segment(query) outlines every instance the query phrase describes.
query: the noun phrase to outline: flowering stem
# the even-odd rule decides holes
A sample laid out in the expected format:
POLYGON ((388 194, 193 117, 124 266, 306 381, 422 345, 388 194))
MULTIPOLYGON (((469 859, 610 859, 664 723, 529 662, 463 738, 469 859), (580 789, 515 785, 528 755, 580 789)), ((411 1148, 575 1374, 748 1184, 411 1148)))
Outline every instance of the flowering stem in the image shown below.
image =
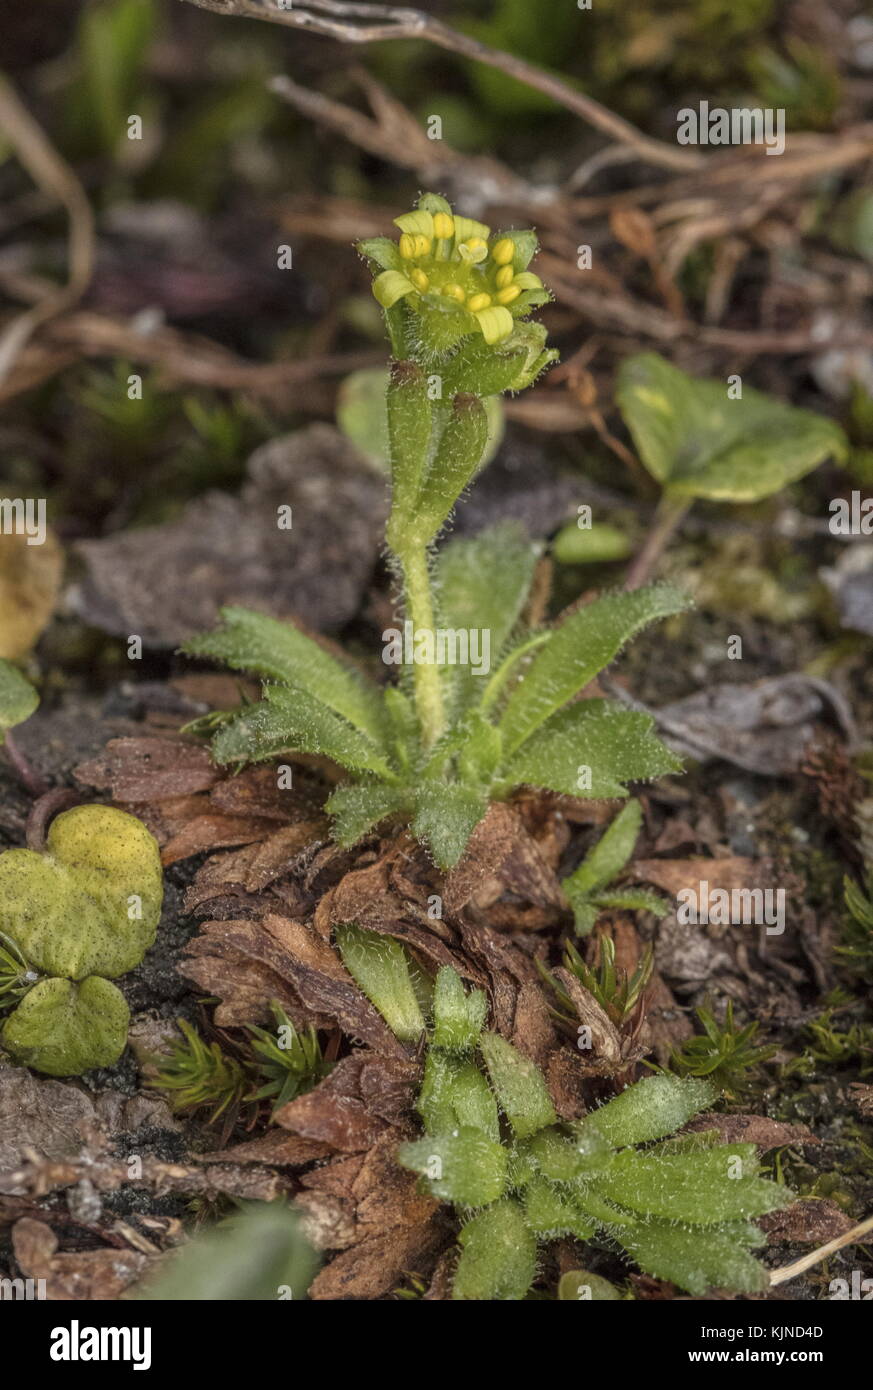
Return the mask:
MULTIPOLYGON (((406 614, 413 626, 413 635, 422 630, 434 637, 434 618, 428 552, 427 547, 412 539, 403 543, 398 558, 403 572, 406 614)), ((430 746, 446 727, 439 668, 435 661, 413 661, 415 702, 425 746, 430 746)))

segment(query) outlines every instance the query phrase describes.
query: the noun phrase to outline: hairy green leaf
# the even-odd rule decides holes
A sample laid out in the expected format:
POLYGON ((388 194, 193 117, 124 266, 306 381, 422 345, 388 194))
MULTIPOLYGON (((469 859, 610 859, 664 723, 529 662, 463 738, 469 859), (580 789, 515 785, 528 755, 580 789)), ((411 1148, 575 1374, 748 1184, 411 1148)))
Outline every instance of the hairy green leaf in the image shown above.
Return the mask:
POLYGON ((404 789, 378 782, 364 782, 355 784, 344 784, 336 787, 326 803, 326 809, 333 818, 334 837, 341 846, 351 846, 363 837, 368 831, 387 817, 407 810, 411 802, 411 796, 404 789))
POLYGON ((601 598, 572 614, 550 636, 508 698, 500 723, 507 754, 514 752, 552 715, 581 690, 612 660, 631 637, 650 622, 684 611, 690 606, 690 600, 673 586, 662 584, 633 592, 611 594, 601 598))
POLYGON ((453 1298, 457 1300, 520 1300, 524 1298, 536 1274, 536 1240, 526 1223, 521 1207, 513 1200, 505 1200, 487 1208, 462 1227, 459 1238, 462 1250, 453 1285, 453 1298))
POLYGON ((435 1047, 460 1052, 468 1051, 476 1045, 487 1015, 488 1004, 485 992, 474 988, 467 992, 458 973, 449 966, 440 968, 436 978, 433 999, 434 1026, 433 1043, 435 1047))
POLYGON ((534 1177, 524 1190, 523 1197, 526 1220, 529 1228, 541 1237, 555 1239, 568 1234, 584 1241, 596 1232, 597 1223, 576 1205, 571 1194, 556 1187, 543 1177, 534 1177))
POLYGON ((249 671, 267 678, 292 685, 310 697, 310 702, 325 706, 381 746, 385 731, 384 710, 379 690, 356 671, 340 662, 293 625, 238 607, 226 607, 220 611, 224 627, 189 639, 184 648, 189 655, 210 658, 224 663, 237 670, 249 671))
POLYGON ((636 1225, 630 1230, 624 1227, 613 1232, 617 1239, 644 1271, 658 1278, 669 1280, 694 1296, 702 1296, 712 1287, 721 1287, 742 1292, 756 1292, 767 1288, 769 1280, 767 1271, 748 1252, 748 1245, 763 1243, 762 1234, 746 1223, 728 1224, 722 1227, 708 1227, 705 1232, 663 1221, 650 1221, 636 1225))
POLYGON ((642 807, 640 801, 634 800, 624 807, 610 824, 595 846, 589 851, 574 873, 562 881, 563 890, 570 896, 575 893, 589 896, 611 883, 625 867, 631 857, 642 822, 642 807))
MULTIPOLYGON (((435 567, 435 580, 441 625, 453 629, 488 633, 491 671, 495 670, 510 636, 519 619, 531 585, 539 547, 529 541, 523 529, 517 523, 505 522, 484 531, 472 538, 462 537, 449 542, 438 554, 435 567)), ((486 690, 487 674, 476 676, 469 665, 452 668, 455 708, 461 709, 486 690)))
POLYGON ((568 795, 610 799, 627 795, 626 783, 682 770, 682 763, 661 741, 653 731, 653 722, 649 715, 624 710, 599 699, 586 699, 555 713, 524 742, 517 752, 503 763, 494 795, 505 795, 519 784, 530 784, 568 795))
POLYGON ((695 1115, 713 1104, 719 1092, 708 1082, 694 1078, 681 1079, 670 1075, 660 1075, 644 1079, 630 1087, 581 1121, 577 1128, 582 1135, 592 1127, 614 1147, 644 1143, 672 1133, 695 1115))
POLYGON ((505 1190, 507 1174, 506 1151, 502 1145, 489 1138, 479 1128, 463 1127, 452 1133, 426 1135, 422 1139, 401 1145, 398 1151, 398 1161, 405 1167, 420 1174, 427 1179, 429 1191, 435 1196, 464 1207, 477 1207, 496 1202, 505 1190))
POLYGON ((488 437, 488 423, 484 408, 478 397, 470 394, 458 394, 453 398, 451 413, 439 440, 434 457, 415 503, 414 514, 410 519, 409 533, 417 544, 426 544, 438 533, 448 518, 457 500, 479 467, 488 437))
POLYGON ((220 763, 263 760, 281 753, 294 751, 322 755, 353 771, 372 773, 393 783, 398 780, 386 759, 369 737, 302 689, 281 685, 266 685, 264 689, 264 699, 221 727, 213 742, 214 758, 220 763))
POLYGON ((385 1019, 397 1037, 405 1041, 416 1041, 424 1029, 424 1020, 411 977, 409 963, 404 949, 394 938, 350 924, 336 927, 335 936, 344 964, 361 989, 385 1019))
POLYGON ((416 791, 416 813, 412 828, 416 837, 428 846, 439 868, 450 868, 460 859, 475 828, 487 810, 487 798, 480 788, 445 782, 424 781, 416 791))
POLYGON ((431 1048, 427 1056, 418 1107, 428 1133, 439 1134, 451 1132, 462 1127, 477 1129, 494 1141, 499 1141, 500 1133, 497 1103, 483 1075, 473 1063, 431 1048))
POLYGON ((534 1062, 497 1033, 489 1032, 482 1034, 480 1046, 492 1087, 514 1133, 522 1140, 554 1122, 557 1118, 542 1074, 534 1062))
POLYGON ((617 1204, 648 1216, 684 1221, 706 1226, 740 1218, 752 1218, 786 1205, 793 1195, 777 1184, 755 1176, 759 1167, 755 1145, 733 1144, 691 1153, 653 1154, 626 1149, 619 1153, 607 1170, 597 1176, 598 1191, 617 1204))

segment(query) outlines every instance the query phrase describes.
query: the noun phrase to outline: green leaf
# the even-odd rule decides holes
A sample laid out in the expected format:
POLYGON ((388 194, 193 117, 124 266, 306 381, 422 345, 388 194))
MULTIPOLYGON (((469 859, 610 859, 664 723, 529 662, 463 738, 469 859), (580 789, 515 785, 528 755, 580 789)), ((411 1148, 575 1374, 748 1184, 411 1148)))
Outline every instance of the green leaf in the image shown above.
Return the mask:
POLYGON ((417 544, 426 544, 442 529, 459 497, 478 469, 487 442, 488 420, 482 403, 475 395, 458 393, 453 399, 451 413, 439 440, 434 458, 415 504, 415 512, 410 521, 409 534, 417 544))
POLYGON ((642 1270, 658 1278, 669 1280, 692 1295, 702 1296, 711 1288, 721 1287, 741 1292, 754 1292, 766 1289, 769 1283, 768 1272, 748 1252, 748 1245, 763 1243, 764 1238, 756 1228, 745 1223, 728 1224, 722 1227, 708 1227, 705 1232, 661 1221, 652 1221, 614 1230, 613 1234, 642 1270))
POLYGON ((664 488, 676 495, 740 502, 755 501, 777 492, 830 458, 843 462, 849 450, 843 431, 830 419, 773 400, 743 385, 741 399, 729 399, 726 382, 692 379, 657 354, 647 353, 626 360, 620 369, 616 397, 643 463, 664 488))
POLYGON ((605 1171, 597 1175, 597 1189, 608 1199, 643 1215, 707 1226, 741 1218, 749 1219, 787 1205, 794 1195, 783 1186, 755 1176, 758 1169, 757 1151, 753 1144, 732 1144, 692 1153, 662 1154, 623 1150, 605 1171))
POLYGON ((468 1051, 476 1046, 487 1015, 488 1007, 487 997, 483 990, 471 989, 468 994, 459 974, 448 965, 439 970, 436 979, 433 998, 434 1028, 432 1046, 458 1052, 468 1051))
MULTIPOLYGON (((389 369, 382 367, 371 367, 352 372, 342 380, 338 394, 336 410, 336 421, 339 428, 382 475, 390 476, 390 450, 386 396, 390 378, 389 369)), ((503 437, 505 426, 502 404, 497 396, 485 398, 484 404, 488 421, 488 440, 480 466, 484 467, 494 456, 503 437)))
POLYGON ((707 1082, 695 1078, 681 1079, 667 1074, 645 1079, 631 1086, 584 1119, 576 1128, 581 1135, 593 1128, 614 1147, 644 1143, 672 1133, 701 1111, 712 1105, 717 1098, 718 1090, 707 1082))
POLYGON ((373 773, 387 781, 396 782, 397 778, 384 757, 369 737, 302 689, 281 685, 269 685, 264 688, 264 701, 247 709, 220 729, 213 740, 213 754, 217 762, 258 761, 286 752, 294 751, 322 755, 353 771, 373 773))
POLYGON ((418 788, 416 796, 416 813, 412 829, 417 838, 428 846, 436 864, 443 869, 452 868, 461 857, 473 831, 487 810, 487 798, 481 789, 464 785, 433 781, 426 781, 418 788))
POLYGON ((453 1299, 458 1300, 523 1300, 536 1274, 536 1241, 526 1224, 523 1212, 516 1202, 506 1199, 478 1214, 462 1228, 459 1237, 462 1250, 453 1285, 453 1299))
POLYGON ((506 1150, 501 1144, 490 1139, 479 1129, 470 1127, 439 1135, 426 1135, 422 1139, 401 1145, 398 1151, 398 1160, 402 1166, 420 1174, 427 1180, 428 1189, 435 1197, 466 1207, 478 1207, 496 1201, 505 1191, 507 1172, 506 1150))
POLYGON ((443 1052, 433 1047, 427 1053, 421 1093, 418 1100, 418 1108, 428 1133, 435 1134, 450 1133, 462 1127, 479 1130, 496 1143, 500 1137, 499 1120, 496 1101, 483 1075, 473 1063, 443 1052))
POLYGON ((381 236, 362 240, 355 245, 360 254, 370 260, 382 270, 401 270, 403 265, 399 252, 398 244, 391 238, 381 236))
POLYGON ((512 337, 497 346, 491 346, 477 336, 462 344, 450 360, 442 374, 442 391, 449 399, 459 392, 472 392, 481 397, 497 395, 510 389, 527 361, 528 353, 526 344, 517 340, 514 332, 512 337))
POLYGON ((392 506, 387 535, 392 550, 399 551, 417 515, 419 494, 425 475, 431 442, 432 412, 428 393, 427 378, 423 370, 413 362, 392 362, 386 398, 392 495, 392 506))
POLYGON ((552 544, 552 555, 562 564, 595 564, 611 562, 627 558, 632 553, 632 543, 626 531, 605 523, 595 523, 583 529, 575 522, 571 522, 561 529, 552 544))
POLYGON ((493 788, 495 796, 505 795, 517 785, 527 784, 547 788, 563 794, 596 798, 613 798, 627 795, 625 783, 683 770, 681 762, 656 736, 651 716, 621 709, 601 700, 587 699, 560 711, 543 724, 501 768, 499 783, 493 788))
POLYGON ((110 1066, 117 1062, 126 1044, 129 1020, 128 1006, 121 992, 109 981, 96 976, 90 976, 80 982, 57 978, 42 979, 30 989, 7 1019, 0 1034, 0 1042, 16 1061, 51 1076, 78 1075, 93 1068, 110 1066))
POLYGON ((363 929, 353 924, 346 924, 335 929, 335 936, 344 964, 363 992, 385 1019, 397 1037, 404 1041, 417 1041, 424 1029, 424 1020, 411 978, 408 960, 402 946, 392 937, 363 929))
POLYGON ((650 622, 687 610, 691 601, 671 585, 655 585, 630 593, 618 593, 605 596, 572 614, 553 632, 509 697, 500 722, 508 754, 514 751, 547 719, 587 685, 618 653, 627 641, 650 622))
POLYGON ((57 816, 49 828, 45 854, 22 848, 0 854, 0 932, 15 942, 38 972, 78 980, 93 975, 116 977, 137 966, 154 940, 161 911, 163 884, 158 843, 137 818, 109 806, 78 806, 57 816))
POLYGON ((334 789, 326 804, 326 809, 333 818, 333 831, 335 840, 342 846, 348 847, 353 845, 375 826, 389 816, 407 811, 410 801, 410 794, 403 789, 378 782, 367 782, 355 784, 343 784, 334 789))
POLYGON ((31 683, 8 661, 0 658, 0 745, 4 740, 5 734, 10 729, 24 722, 38 708, 39 696, 31 683))
MULTIPOLYGON (((520 617, 529 592, 540 548, 529 540, 519 523, 505 522, 483 531, 473 538, 459 537, 443 547, 437 557, 434 576, 441 625, 453 629, 476 629, 489 634, 491 669, 495 668, 520 617)), ((455 705, 461 709, 478 694, 484 694, 487 682, 485 676, 475 676, 470 667, 454 667, 455 705)))
POLYGON ((238 607, 226 607, 220 611, 224 627, 190 639, 183 649, 190 655, 214 659, 238 670, 248 671, 295 687, 346 720, 381 747, 385 731, 384 708, 379 690, 356 671, 340 662, 292 624, 238 607))
POLYGON ((162 1263, 157 1277, 137 1290, 137 1299, 151 1301, 250 1301, 303 1300, 320 1260, 301 1233, 299 1217, 283 1201, 246 1203, 242 1210, 191 1240, 162 1263))
POLYGON ((557 1117, 543 1076, 536 1064, 497 1033, 487 1032, 482 1035, 480 1047, 492 1087, 511 1127, 518 1138, 524 1139, 556 1121, 557 1117))
POLYGON ((625 867, 631 857, 642 823, 642 807, 639 801, 633 800, 624 807, 610 824, 595 846, 590 850, 572 875, 562 880, 562 885, 569 898, 576 893, 588 896, 611 883, 625 867))
POLYGON ((524 1151, 531 1159, 537 1170, 550 1180, 562 1183, 568 1183, 579 1177, 598 1171, 612 1161, 615 1152, 606 1140, 593 1130, 575 1138, 566 1137, 554 1129, 547 1128, 534 1135, 524 1146, 524 1151))
POLYGON ((543 1177, 536 1177, 526 1186, 523 1197, 526 1220, 529 1228, 541 1237, 555 1239, 569 1234, 580 1240, 587 1240, 595 1233, 597 1224, 591 1217, 579 1210, 570 1194, 555 1187, 543 1177))

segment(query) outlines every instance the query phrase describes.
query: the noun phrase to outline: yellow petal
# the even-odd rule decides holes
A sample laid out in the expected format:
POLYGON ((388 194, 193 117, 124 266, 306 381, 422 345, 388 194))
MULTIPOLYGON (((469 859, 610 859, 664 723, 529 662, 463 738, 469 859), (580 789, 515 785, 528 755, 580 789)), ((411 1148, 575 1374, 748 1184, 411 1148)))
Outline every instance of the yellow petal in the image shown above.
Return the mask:
POLYGON ((423 210, 418 210, 413 212, 402 215, 394 220, 394 224, 403 232, 415 235, 423 235, 432 239, 434 235, 433 216, 430 212, 423 210))
POLYGON ((490 235, 490 228, 482 223, 470 218, 455 215, 454 218, 456 242, 461 243, 473 238, 487 240, 490 235))
POLYGON ((408 277, 401 272, 393 270, 386 270, 379 275, 373 283, 372 288, 374 296, 384 309, 390 308, 400 299, 414 291, 414 286, 408 277))
POLYGON ((507 308, 499 306, 492 306, 475 314, 485 341, 490 345, 496 344, 511 334, 513 330, 513 319, 507 308))

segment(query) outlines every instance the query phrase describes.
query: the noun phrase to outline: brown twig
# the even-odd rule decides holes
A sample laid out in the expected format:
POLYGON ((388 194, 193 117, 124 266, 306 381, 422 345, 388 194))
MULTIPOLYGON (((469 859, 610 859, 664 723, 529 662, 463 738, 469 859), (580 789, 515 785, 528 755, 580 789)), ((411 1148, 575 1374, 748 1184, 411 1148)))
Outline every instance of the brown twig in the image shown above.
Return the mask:
POLYGON ((538 90, 609 137, 633 150, 638 158, 661 167, 684 171, 702 167, 704 160, 701 154, 645 136, 621 117, 551 73, 519 57, 494 48, 418 10, 398 6, 350 2, 346 0, 297 0, 285 10, 266 0, 188 0, 199 7, 225 15, 257 19, 328 37, 345 43, 364 44, 389 40, 419 39, 466 58, 494 67, 525 85, 538 90))
POLYGON ((796 1277, 829 1256, 847 1245, 859 1243, 864 1237, 873 1233, 873 1215, 844 1233, 788 1265, 771 1271, 770 1276, 770 1287, 777 1286, 796 1277))
POLYGON ((30 337, 39 326, 72 307, 79 299, 89 284, 93 270, 95 247, 95 224, 89 201, 75 173, 50 143, 41 128, 19 98, 10 82, 0 72, 0 127, 23 165, 40 188, 65 206, 69 215, 68 278, 66 285, 49 291, 30 308, 13 320, 0 337, 0 383, 5 378, 30 337))

